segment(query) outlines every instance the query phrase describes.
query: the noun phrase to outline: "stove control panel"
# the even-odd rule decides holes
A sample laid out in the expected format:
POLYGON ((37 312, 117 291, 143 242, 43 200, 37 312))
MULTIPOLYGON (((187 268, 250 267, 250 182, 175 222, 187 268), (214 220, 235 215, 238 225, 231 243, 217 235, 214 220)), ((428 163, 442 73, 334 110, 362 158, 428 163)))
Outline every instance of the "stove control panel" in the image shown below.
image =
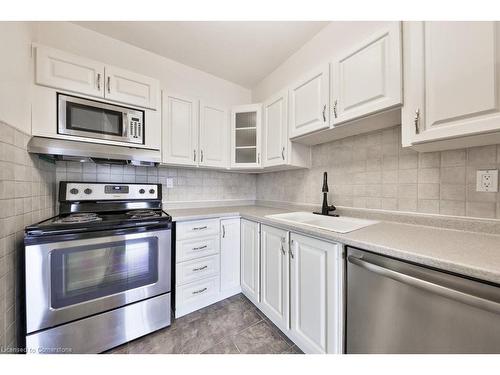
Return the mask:
POLYGON ((59 201, 78 201, 133 200, 148 200, 150 199, 161 200, 161 184, 143 184, 139 183, 135 184, 123 183, 96 183, 74 182, 60 182, 59 201))

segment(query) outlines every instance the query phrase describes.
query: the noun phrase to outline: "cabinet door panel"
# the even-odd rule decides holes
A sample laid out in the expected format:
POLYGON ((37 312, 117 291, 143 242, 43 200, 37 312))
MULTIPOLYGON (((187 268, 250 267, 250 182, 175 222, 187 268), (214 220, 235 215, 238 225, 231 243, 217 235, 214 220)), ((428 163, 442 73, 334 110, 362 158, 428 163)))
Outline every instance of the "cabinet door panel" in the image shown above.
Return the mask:
POLYGON ((241 219, 241 283, 242 291, 253 303, 258 304, 260 300, 260 277, 259 264, 260 260, 259 237, 259 223, 241 219))
POLYGON ((159 82, 155 79, 125 70, 110 66, 106 66, 105 72, 106 76, 105 85, 105 97, 108 99, 143 107, 155 109, 157 108, 159 93, 159 82))
POLYGON ((402 103, 402 91, 401 30, 400 22, 394 22, 386 29, 376 34, 356 47, 341 55, 331 66, 333 71, 331 75, 332 103, 332 123, 335 125, 379 111, 391 108, 402 103))
POLYGON ((228 167, 229 163, 229 118, 227 110, 220 107, 209 105, 200 101, 200 165, 215 167, 228 167))
POLYGON ((426 127, 440 126, 457 119, 477 116, 492 111, 498 112, 498 106, 496 82, 496 67, 495 24, 491 22, 425 22, 424 31, 425 58, 424 63, 426 95, 426 127))
POLYGON ((288 248, 288 232, 272 227, 261 225, 261 279, 262 283, 261 292, 261 309, 276 325, 282 329, 288 329, 289 304, 288 289, 288 271, 289 267, 288 260, 288 251, 284 250, 288 248))
POLYGON ((328 122, 329 112, 327 107, 328 103, 329 75, 329 70, 328 65, 324 65, 310 73, 290 87, 289 91, 290 105, 289 116, 290 114, 290 137, 295 137, 307 134, 316 131, 328 128, 328 122))
POLYGON ((164 158, 163 162, 167 163, 185 165, 197 165, 198 161, 198 101, 193 99, 164 93, 163 98, 163 125, 164 129, 163 136, 164 158))
POLYGON ((340 245, 292 233, 290 251, 290 286, 291 310, 290 314, 291 320, 290 324, 292 337, 298 346, 307 353, 342 353, 343 301, 343 271, 340 245))
MULTIPOLYGON (((500 84, 499 66, 500 60, 500 28, 498 22, 439 22, 404 22, 405 102, 402 115, 403 146, 426 144, 430 142, 448 140, 443 149, 462 147, 468 144, 461 142, 458 138, 500 131, 500 102, 498 91, 500 84), (460 142, 454 146, 454 137, 460 142)), ((488 144, 487 137, 474 145, 488 144)), ((496 143, 495 137, 490 137, 492 143, 496 143)))
POLYGON ((291 264, 292 296, 292 329, 310 345, 315 348, 318 352, 326 353, 326 347, 327 331, 326 308, 327 302, 326 297, 326 273, 327 269, 326 254, 325 250, 313 244, 298 240, 294 242, 294 248, 295 254, 291 264))
POLYGON ((54 49, 41 46, 36 46, 36 83, 38 84, 98 97, 102 97, 104 92, 104 64, 54 49))
POLYGON ((240 289, 240 218, 235 219, 225 219, 221 220, 221 290, 223 293, 227 291, 234 291, 240 289))
POLYGON ((287 92, 284 91, 267 101, 264 105, 264 167, 283 165, 288 162, 288 140, 287 101, 287 92))

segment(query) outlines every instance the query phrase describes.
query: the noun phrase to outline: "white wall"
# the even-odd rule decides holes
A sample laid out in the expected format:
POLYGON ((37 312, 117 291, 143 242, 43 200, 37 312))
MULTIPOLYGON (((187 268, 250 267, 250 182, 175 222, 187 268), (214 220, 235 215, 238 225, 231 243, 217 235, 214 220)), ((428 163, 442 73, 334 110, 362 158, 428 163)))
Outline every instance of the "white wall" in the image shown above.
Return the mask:
POLYGON ((0 44, 2 51, 0 62, 0 120, 24 132, 29 133, 31 128, 30 101, 32 79, 30 59, 31 53, 32 25, 28 22, 0 22, 0 44))
POLYGON ((252 98, 254 102, 259 102, 265 100, 270 96, 292 83, 310 70, 323 63, 329 62, 333 57, 347 48, 351 48, 384 26, 388 22, 356 21, 334 21, 324 28, 309 41, 252 89, 252 98))
POLYGON ((35 30, 35 41, 50 46, 69 52, 156 78, 160 80, 162 87, 175 93, 198 97, 214 104, 226 105, 245 104, 251 102, 251 92, 246 88, 204 72, 147 51, 123 42, 84 28, 78 25, 68 22, 35 22, 34 26, 35 30))

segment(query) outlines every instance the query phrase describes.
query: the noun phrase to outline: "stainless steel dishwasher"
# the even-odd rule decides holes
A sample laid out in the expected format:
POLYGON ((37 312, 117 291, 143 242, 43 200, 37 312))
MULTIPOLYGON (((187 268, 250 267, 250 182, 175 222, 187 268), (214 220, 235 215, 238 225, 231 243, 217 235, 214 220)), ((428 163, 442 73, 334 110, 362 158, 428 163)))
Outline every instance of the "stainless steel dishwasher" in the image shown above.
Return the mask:
POLYGON ((500 287, 416 265, 352 248, 347 249, 347 298, 346 325, 346 353, 500 353, 500 287))

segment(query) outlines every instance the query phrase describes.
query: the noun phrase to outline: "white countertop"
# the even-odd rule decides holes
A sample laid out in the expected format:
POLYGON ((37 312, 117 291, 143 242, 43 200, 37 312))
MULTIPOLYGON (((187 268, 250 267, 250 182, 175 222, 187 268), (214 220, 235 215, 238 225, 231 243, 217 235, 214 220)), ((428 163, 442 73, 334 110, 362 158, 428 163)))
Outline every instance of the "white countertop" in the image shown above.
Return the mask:
POLYGON ((384 221, 346 234, 342 234, 288 223, 266 217, 268 215, 289 212, 288 210, 259 206, 224 206, 220 207, 179 209, 168 210, 174 221, 181 221, 217 217, 239 216, 266 224, 332 241, 336 241, 352 246, 401 259, 444 270, 500 284, 500 235, 446 229, 427 226, 404 224, 394 222, 384 221))

